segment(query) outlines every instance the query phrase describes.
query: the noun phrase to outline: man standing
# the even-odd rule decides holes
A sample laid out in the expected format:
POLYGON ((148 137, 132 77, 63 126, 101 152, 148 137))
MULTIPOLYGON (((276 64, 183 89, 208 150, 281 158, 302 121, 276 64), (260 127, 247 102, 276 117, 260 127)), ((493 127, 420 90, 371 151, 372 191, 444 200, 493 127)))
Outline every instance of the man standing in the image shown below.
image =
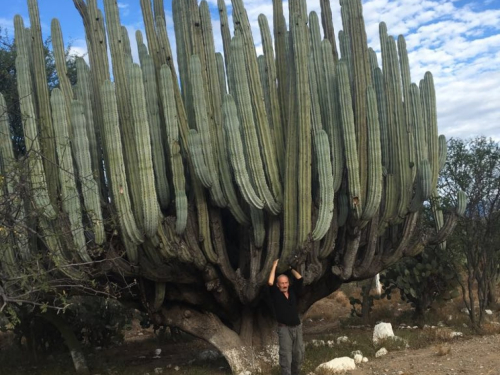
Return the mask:
POLYGON ((268 280, 270 300, 276 320, 278 324, 279 348, 279 361, 282 375, 298 375, 304 356, 304 347, 302 333, 302 327, 298 313, 297 306, 297 294, 301 290, 303 283, 303 278, 296 270, 291 268, 291 272, 295 279, 294 284, 290 286, 288 277, 283 274, 277 277, 275 285, 275 275, 279 259, 275 259, 268 280))

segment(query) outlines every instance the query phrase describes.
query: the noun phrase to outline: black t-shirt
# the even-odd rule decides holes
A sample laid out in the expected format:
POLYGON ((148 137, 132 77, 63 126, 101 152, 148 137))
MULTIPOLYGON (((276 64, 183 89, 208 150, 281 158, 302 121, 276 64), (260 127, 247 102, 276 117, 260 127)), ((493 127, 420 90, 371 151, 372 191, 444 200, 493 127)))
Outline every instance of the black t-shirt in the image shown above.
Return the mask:
POLYGON ((284 324, 290 326, 295 326, 300 324, 299 314, 297 308, 297 295, 302 288, 303 282, 303 278, 295 279, 288 289, 289 296, 288 300, 284 293, 280 291, 276 285, 268 286, 270 303, 276 319, 278 323, 284 324))

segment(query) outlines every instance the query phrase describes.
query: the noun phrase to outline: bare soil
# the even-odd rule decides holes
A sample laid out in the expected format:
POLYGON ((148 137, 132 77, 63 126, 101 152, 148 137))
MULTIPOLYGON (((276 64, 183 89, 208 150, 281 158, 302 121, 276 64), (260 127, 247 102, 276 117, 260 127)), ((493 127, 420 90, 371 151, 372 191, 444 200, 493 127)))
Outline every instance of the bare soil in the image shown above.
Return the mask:
POLYGON ((459 339, 447 344, 450 350, 448 354, 441 355, 443 351, 442 345, 416 350, 411 349, 392 353, 378 359, 373 359, 359 366, 357 370, 351 372, 352 375, 453 375, 457 374, 480 375, 500 375, 500 335, 496 334, 468 339, 459 339))

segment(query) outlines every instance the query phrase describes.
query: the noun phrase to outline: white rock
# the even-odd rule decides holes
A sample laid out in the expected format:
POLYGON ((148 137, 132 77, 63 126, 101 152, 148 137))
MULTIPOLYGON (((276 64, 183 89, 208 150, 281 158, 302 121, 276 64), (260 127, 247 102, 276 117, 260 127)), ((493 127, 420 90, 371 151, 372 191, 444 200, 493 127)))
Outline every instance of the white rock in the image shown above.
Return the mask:
POLYGON ((463 333, 461 332, 451 332, 450 335, 451 338, 460 337, 464 336, 463 335, 463 333))
POLYGON ((155 356, 160 356, 160 355, 162 351, 162 349, 158 348, 159 349, 155 349, 155 356))
POLYGON ((368 358, 367 357, 363 357, 362 361, 363 363, 367 363, 368 362, 368 358))
POLYGON ((376 352, 375 357, 378 358, 384 356, 389 353, 388 352, 387 349, 383 348, 380 349, 376 352))
POLYGON ((155 374, 162 374, 163 372, 163 368, 157 367, 159 368, 155 368, 154 371, 155 374))
POLYGON ((461 309, 461 312, 466 314, 469 315, 469 310, 465 307, 461 309))
POLYGON ((486 309, 485 312, 487 315, 492 315, 493 314, 492 310, 486 309))
POLYGON ((251 375, 251 372, 249 371, 243 371, 238 374, 240 375, 251 375))
POLYGON ((355 358, 353 357, 356 355, 361 355, 362 357, 363 353, 359 350, 356 350, 351 352, 351 357, 355 358))
POLYGON ((338 337, 337 340, 337 344, 344 343, 348 342, 349 340, 350 339, 346 336, 340 336, 342 337, 338 337))
POLYGON ((179 371, 180 369, 180 367, 179 366, 175 366, 174 369, 175 371, 179 371))
POLYGON ((354 356, 354 360, 355 364, 360 364, 363 360, 363 356, 361 354, 357 354, 354 356))
POLYGON ((315 347, 325 346, 325 341, 323 340, 319 340, 313 339, 312 341, 311 339, 311 344, 315 347))
POLYGON ((379 340, 394 336, 394 335, 391 323, 383 323, 383 322, 378 324, 374 327, 373 336, 373 341, 376 345, 377 344, 379 340))
POLYGON ((331 348, 332 347, 334 347, 335 343, 335 341, 333 340, 328 340, 327 342, 327 346, 331 348))
POLYGON ((327 370, 334 374, 338 373, 342 373, 349 370, 355 370, 356 366, 353 359, 348 357, 339 357, 341 358, 336 358, 328 362, 321 364, 317 367, 315 371, 318 372, 322 370, 327 370))

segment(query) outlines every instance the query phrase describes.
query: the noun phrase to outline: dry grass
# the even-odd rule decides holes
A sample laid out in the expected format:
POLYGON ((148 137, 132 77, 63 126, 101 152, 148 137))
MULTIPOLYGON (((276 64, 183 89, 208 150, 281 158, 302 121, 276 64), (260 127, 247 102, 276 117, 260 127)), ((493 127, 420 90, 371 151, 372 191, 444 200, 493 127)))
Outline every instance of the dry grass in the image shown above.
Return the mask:
POLYGON ((451 346, 444 344, 446 345, 441 345, 437 347, 436 355, 439 356, 445 356, 451 353, 451 346))

